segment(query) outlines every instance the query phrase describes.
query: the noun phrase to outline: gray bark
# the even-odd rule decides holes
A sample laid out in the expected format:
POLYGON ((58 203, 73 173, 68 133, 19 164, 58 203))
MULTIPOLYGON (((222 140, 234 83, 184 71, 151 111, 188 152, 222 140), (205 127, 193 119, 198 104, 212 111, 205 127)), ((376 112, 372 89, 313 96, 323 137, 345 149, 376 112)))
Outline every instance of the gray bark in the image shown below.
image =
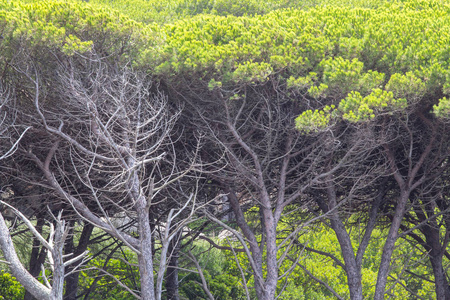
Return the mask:
POLYGON ((442 259, 442 255, 438 255, 434 256, 430 255, 430 259, 434 275, 435 281, 435 283, 436 299, 449 300, 450 298, 450 293, 449 284, 447 280, 447 274, 444 269, 443 266, 442 259))
POLYGON ((178 288, 179 290, 178 271, 178 262, 180 247, 180 242, 181 234, 179 233, 170 241, 168 252, 170 256, 169 263, 167 268, 165 284, 167 296, 167 300, 180 300, 179 293, 178 288))
POLYGON ((64 284, 64 278, 65 274, 63 256, 63 252, 64 242, 67 232, 65 232, 65 227, 63 222, 58 218, 55 233, 54 242, 54 246, 51 252, 53 263, 53 276, 52 281, 51 298, 49 299, 56 300, 62 300, 63 296, 64 284))
POLYGON ((254 271, 255 273, 255 289, 258 299, 263 299, 264 293, 263 271, 262 266, 263 262, 262 253, 255 236, 250 227, 246 221, 241 207, 240 206, 239 201, 235 193, 228 187, 223 187, 228 194, 228 198, 231 206, 235 215, 237 224, 241 229, 244 235, 248 241, 252 257, 255 263, 254 271))
POLYGON ((44 300, 51 299, 51 290, 42 284, 27 271, 21 263, 17 255, 12 242, 8 228, 6 224, 2 215, 0 213, 0 247, 6 260, 9 262, 9 266, 12 274, 24 287, 28 291, 38 300, 44 300))
MULTIPOLYGON (((426 179, 426 173, 417 178, 416 178, 425 161, 429 156, 433 148, 436 137, 436 127, 431 126, 426 118, 422 116, 424 123, 432 128, 431 137, 426 147, 420 155, 419 159, 414 163, 411 158, 411 154, 414 149, 412 142, 408 150, 409 156, 409 163, 406 176, 402 175, 397 164, 396 159, 394 154, 388 145, 383 145, 387 159, 394 178, 398 185, 400 193, 397 202, 396 208, 392 219, 392 223, 384 246, 377 278, 377 282, 374 296, 374 300, 383 300, 385 292, 391 259, 398 236, 398 232, 405 213, 407 204, 412 191, 413 191, 426 179)), ((411 139, 413 138, 411 134, 411 139)))
MULTIPOLYGON (((426 248, 429 253, 429 257, 434 274, 435 284, 436 299, 450 300, 450 289, 449 284, 447 278, 447 273, 445 272, 442 260, 447 243, 445 238, 443 245, 441 243, 440 228, 435 219, 429 221, 421 229, 425 237, 426 243, 426 248)), ((430 215, 434 214, 433 208, 430 208, 430 215)), ((418 214, 419 218, 426 216, 418 214)))
POLYGON ((400 227, 406 209, 406 205, 409 197, 409 192, 403 192, 401 193, 397 203, 397 205, 388 235, 384 246, 377 278, 377 282, 374 297, 375 300, 383 300, 388 277, 390 264, 392 255, 398 235, 398 231, 400 227))
POLYGON ((137 214, 138 221, 138 225, 139 239, 141 243, 140 252, 138 255, 139 268, 141 285, 141 300, 156 300, 155 294, 154 283, 153 266, 152 243, 149 215, 146 198, 140 195, 135 205, 137 214))
POLYGON ((327 184, 328 205, 322 200, 318 200, 320 206, 324 213, 327 213, 331 227, 335 233, 339 243, 345 266, 345 271, 347 275, 347 281, 351 300, 362 300, 363 298, 361 275, 361 265, 357 262, 357 258, 355 255, 350 237, 339 215, 339 212, 336 208, 337 204, 336 193, 332 181, 327 184))

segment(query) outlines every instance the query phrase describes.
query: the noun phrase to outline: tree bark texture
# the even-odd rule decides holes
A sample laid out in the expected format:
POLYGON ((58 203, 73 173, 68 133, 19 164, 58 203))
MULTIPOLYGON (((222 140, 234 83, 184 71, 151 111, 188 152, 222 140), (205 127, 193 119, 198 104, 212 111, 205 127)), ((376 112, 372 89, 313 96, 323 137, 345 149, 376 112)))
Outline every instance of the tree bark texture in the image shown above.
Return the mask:
POLYGON ((450 289, 449 284, 447 278, 447 274, 444 269, 442 260, 446 244, 441 245, 441 240, 439 227, 435 219, 433 219, 430 224, 428 223, 423 226, 422 231, 424 234, 427 244, 429 248, 428 252, 429 257, 433 271, 435 280, 436 299, 450 300, 450 289))
POLYGON ((45 300, 50 299, 51 292, 49 288, 46 287, 42 284, 27 271, 21 263, 15 251, 10 235, 9 230, 6 224, 2 215, 0 213, 0 247, 6 260, 9 262, 9 266, 12 274, 24 287, 28 291, 38 300, 45 300))
POLYGON ((328 182, 327 186, 328 206, 323 200, 319 200, 320 206, 324 213, 328 213, 331 227, 335 233, 339 243, 345 266, 345 271, 347 275, 347 281, 351 300, 363 300, 363 295, 361 277, 361 265, 358 264, 356 256, 354 252, 351 240, 343 223, 339 216, 339 212, 336 208, 337 204, 336 192, 332 182, 328 182))
POLYGON ((410 194, 409 191, 402 191, 399 197, 395 211, 390 229, 384 246, 377 278, 377 282, 374 296, 374 300, 383 300, 388 277, 390 264, 392 255, 398 235, 398 231, 404 216, 407 202, 410 194))
POLYGON ((138 226, 139 238, 141 243, 140 252, 138 255, 139 270, 140 274, 141 288, 141 300, 155 300, 154 280, 153 269, 152 242, 151 232, 149 218, 149 210, 148 210, 146 198, 140 195, 135 205, 136 210, 138 219, 138 226))

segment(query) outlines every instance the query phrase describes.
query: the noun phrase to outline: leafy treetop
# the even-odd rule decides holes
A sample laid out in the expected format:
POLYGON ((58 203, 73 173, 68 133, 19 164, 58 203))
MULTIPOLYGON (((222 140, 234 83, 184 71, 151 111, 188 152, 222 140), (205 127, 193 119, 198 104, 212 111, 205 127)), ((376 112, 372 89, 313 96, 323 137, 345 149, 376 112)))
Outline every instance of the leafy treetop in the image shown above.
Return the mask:
MULTIPOLYGON (((109 53, 120 53, 125 60, 145 69, 150 73, 170 81, 182 77, 198 79, 211 89, 228 86, 237 88, 250 84, 262 84, 270 80, 281 82, 291 93, 300 93, 312 99, 327 99, 332 102, 321 110, 305 111, 297 121, 298 128, 303 129, 324 127, 336 116, 352 122, 371 120, 380 112, 399 110, 428 98, 436 105, 436 112, 441 114, 447 110, 434 99, 424 95, 447 95, 450 90, 449 64, 450 60, 450 1, 410 0, 387 2, 374 8, 348 6, 320 5, 307 10, 289 8, 271 11, 276 8, 286 6, 284 1, 268 1, 266 9, 249 8, 250 12, 241 12, 226 16, 209 14, 213 9, 199 8, 196 16, 183 17, 191 5, 203 5, 201 1, 169 1, 167 5, 179 5, 173 23, 145 24, 130 17, 135 8, 139 8, 144 12, 154 6, 153 12, 163 11, 153 0, 142 6, 137 1, 61 1, 55 0, 33 1, 16 1, 0 0, 0 28, 3 55, 11 50, 12 42, 28 47, 52 47, 70 55, 75 52, 102 51, 109 53), (109 7, 107 4, 124 10, 125 15, 109 7)), ((213 2, 205 2, 205 8, 213 2)))

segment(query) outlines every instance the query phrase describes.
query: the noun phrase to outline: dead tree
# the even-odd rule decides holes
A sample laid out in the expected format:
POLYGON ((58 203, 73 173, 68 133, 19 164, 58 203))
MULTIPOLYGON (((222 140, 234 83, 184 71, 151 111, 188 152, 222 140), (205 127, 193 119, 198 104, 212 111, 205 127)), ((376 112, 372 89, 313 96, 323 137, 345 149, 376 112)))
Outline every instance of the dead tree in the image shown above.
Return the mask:
POLYGON ((29 292, 38 299, 62 299, 64 286, 65 268, 78 261, 87 255, 87 251, 71 259, 64 262, 63 257, 63 246, 68 233, 68 229, 61 217, 61 213, 54 219, 56 223, 56 227, 50 222, 50 235, 48 241, 37 231, 28 218, 16 209, 2 200, 0 203, 7 206, 14 211, 17 215, 24 223, 32 233, 43 245, 47 250, 48 255, 47 259, 52 275, 52 280, 46 279, 44 265, 41 265, 44 282, 45 284, 41 283, 28 272, 19 260, 10 235, 9 229, 1 213, 0 216, 0 247, 12 273, 25 288, 29 292))
POLYGON ((31 139, 20 146, 20 155, 25 156, 36 164, 44 178, 40 184, 44 185, 86 222, 100 228, 132 249, 138 256, 141 287, 140 295, 128 289, 135 296, 142 299, 161 299, 163 279, 167 263, 169 244, 195 212, 195 190, 191 189, 186 198, 180 199, 176 209, 171 209, 163 216, 157 216, 164 223, 163 232, 161 259, 154 279, 153 235, 150 219, 150 209, 164 199, 160 196, 163 190, 187 174, 189 169, 180 171, 172 148, 173 128, 180 109, 171 109, 165 96, 152 86, 150 78, 130 67, 119 67, 114 63, 93 54, 89 57, 72 57, 56 63, 53 74, 41 73, 38 65, 31 61, 27 64, 19 63, 14 66, 16 73, 27 79, 28 85, 23 97, 33 98, 34 117, 26 119, 24 113, 20 122, 32 126, 39 139, 31 139), (113 225, 114 216, 119 213, 125 213, 137 222, 137 237, 121 231, 113 225), (183 213, 183 218, 178 217, 183 213))

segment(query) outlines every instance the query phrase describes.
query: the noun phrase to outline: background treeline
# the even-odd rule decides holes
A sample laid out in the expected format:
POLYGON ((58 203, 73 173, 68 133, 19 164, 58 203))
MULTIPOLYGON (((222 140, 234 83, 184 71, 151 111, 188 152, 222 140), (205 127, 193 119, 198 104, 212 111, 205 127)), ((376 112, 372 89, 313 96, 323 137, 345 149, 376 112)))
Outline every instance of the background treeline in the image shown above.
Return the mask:
POLYGON ((450 2, 413 0, 397 1, 276 1, 110 0, 70 1, 0 0, 0 248, 3 255, 0 276, 0 299, 391 299, 450 299, 448 245, 450 233, 449 165, 450 61, 450 2))

